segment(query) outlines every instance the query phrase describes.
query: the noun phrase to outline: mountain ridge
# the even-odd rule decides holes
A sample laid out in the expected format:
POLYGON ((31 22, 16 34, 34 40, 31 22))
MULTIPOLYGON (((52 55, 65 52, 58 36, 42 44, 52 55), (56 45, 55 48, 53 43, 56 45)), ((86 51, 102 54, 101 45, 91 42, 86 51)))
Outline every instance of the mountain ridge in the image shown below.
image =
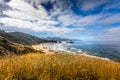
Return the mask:
POLYGON ((1 36, 13 42, 26 45, 31 45, 43 43, 50 42, 56 42, 52 40, 48 40, 40 38, 39 38, 35 36, 21 32, 7 32, 0 30, 0 36, 1 36))
POLYGON ((45 39, 49 40, 62 41, 71 41, 71 39, 64 38, 58 37, 46 37, 45 39))

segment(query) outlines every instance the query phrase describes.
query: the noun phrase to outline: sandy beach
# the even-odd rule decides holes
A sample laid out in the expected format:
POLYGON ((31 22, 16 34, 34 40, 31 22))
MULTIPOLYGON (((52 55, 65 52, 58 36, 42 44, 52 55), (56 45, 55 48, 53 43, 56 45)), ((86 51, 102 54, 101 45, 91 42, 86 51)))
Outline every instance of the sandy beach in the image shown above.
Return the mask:
MULTIPOLYGON (((75 54, 75 52, 71 52, 63 51, 59 49, 61 47, 58 47, 59 44, 57 43, 41 43, 43 44, 32 45, 33 48, 37 50, 40 50, 46 54, 52 54, 60 52, 58 53, 64 53, 75 54), (57 46, 56 46, 56 45, 57 45, 57 46)), ((108 60, 109 62, 109 59, 107 58, 98 57, 98 56, 89 55, 83 52, 81 52, 80 55, 94 58, 98 58, 104 60, 108 60)))
POLYGON ((74 53, 69 51, 68 51, 64 48, 66 47, 63 47, 61 43, 40 43, 42 44, 32 45, 33 48, 37 50, 41 50, 41 51, 46 53, 47 54, 51 54, 56 53, 60 52, 58 53, 74 53))
POLYGON ((53 45, 56 43, 41 43, 43 44, 32 45, 33 48, 37 50, 40 50, 46 53, 47 54, 51 54, 55 53, 53 49, 53 45))

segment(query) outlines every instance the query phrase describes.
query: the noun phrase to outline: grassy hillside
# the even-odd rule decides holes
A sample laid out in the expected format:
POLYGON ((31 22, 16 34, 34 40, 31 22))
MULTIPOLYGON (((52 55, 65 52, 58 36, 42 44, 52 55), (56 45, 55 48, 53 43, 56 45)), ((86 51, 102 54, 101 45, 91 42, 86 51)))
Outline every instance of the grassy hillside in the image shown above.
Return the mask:
POLYGON ((37 51, 30 47, 21 45, 21 44, 14 43, 8 40, 7 39, 0 36, 0 55, 13 54, 24 54, 22 53, 26 54, 25 53, 33 52, 37 52, 37 51))
POLYGON ((42 43, 47 42, 54 42, 56 41, 48 40, 44 39, 33 36, 25 33, 19 32, 9 32, 1 31, 0 29, 0 36, 4 37, 9 40, 13 42, 26 45, 30 45, 42 43))
POLYGON ((99 59, 82 56, 73 54, 25 54, 27 55, 17 56, 16 56, 0 59, 0 80, 120 80, 120 63, 109 61, 107 61, 99 59))

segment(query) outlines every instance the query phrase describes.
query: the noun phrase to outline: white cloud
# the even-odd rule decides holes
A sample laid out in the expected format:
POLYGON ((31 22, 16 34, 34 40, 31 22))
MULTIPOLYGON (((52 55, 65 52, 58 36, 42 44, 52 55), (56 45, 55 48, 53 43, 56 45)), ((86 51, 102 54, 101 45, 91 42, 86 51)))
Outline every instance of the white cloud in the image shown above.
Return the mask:
POLYGON ((5 0, 0 0, 1 5, 2 4, 5 4, 5 0))
POLYGON ((97 20, 98 22, 99 20, 100 19, 104 16, 100 14, 97 15, 87 15, 89 16, 82 17, 78 20, 77 21, 76 23, 80 25, 80 24, 84 26, 95 24, 97 24, 97 20))
POLYGON ((97 37, 101 40, 120 40, 120 27, 113 27, 115 28, 110 28, 105 30, 104 33, 103 33, 98 36, 97 37))
MULTIPOLYGON (((82 27, 98 24, 102 25, 106 24, 104 25, 108 24, 106 25, 113 24, 119 22, 120 22, 120 19, 118 18, 120 15, 118 14, 113 15, 112 13, 108 13, 103 11, 101 13, 97 14, 90 15, 84 16, 85 17, 78 15, 80 16, 78 16, 74 14, 68 9, 65 8, 63 6, 62 8, 63 4, 59 3, 60 6, 54 6, 54 10, 50 13, 52 13, 52 16, 58 16, 57 18, 59 22, 60 22, 62 27, 68 26, 72 26, 70 25, 78 27, 82 27), (63 8, 65 9, 65 11, 61 9, 63 9, 63 8)), ((102 4, 109 3, 109 1, 107 0, 88 0, 90 1, 83 0, 82 3, 82 9, 85 11, 93 9, 101 5, 102 4)), ((81 4, 81 1, 77 1, 80 2, 81 4)))
POLYGON ((55 1, 56 0, 23 0, 33 5, 34 4, 39 5, 37 4, 44 3, 45 3, 49 1, 50 3, 51 1, 51 3, 55 1))
POLYGON ((102 4, 106 3, 108 0, 88 0, 90 1, 86 0, 83 0, 82 4, 82 8, 81 8, 83 11, 92 10, 102 4))
POLYGON ((12 0, 7 4, 13 9, 11 10, 4 11, 4 14, 8 16, 9 16, 9 18, 5 17, 4 18, 0 18, 0 22, 3 24, 5 25, 3 26, 12 27, 24 29, 30 29, 34 31, 41 31, 41 32, 45 31, 52 32, 52 33, 57 31, 61 31, 63 29, 59 28, 54 27, 59 23, 56 21, 52 20, 52 17, 48 16, 48 14, 46 10, 40 5, 39 4, 39 9, 37 10, 29 4, 24 2, 25 1, 19 0, 12 0))
MULTIPOLYGON (((84 26, 84 29, 86 25, 87 26, 98 24, 108 24, 107 21, 104 21, 108 15, 110 17, 113 17, 109 15, 111 14, 103 14, 101 13, 96 15, 92 15, 84 16, 84 17, 71 14, 64 14, 60 15, 59 13, 58 20, 61 24, 61 26, 65 27, 66 26, 72 26, 81 28, 82 27, 83 28, 84 26)), ((115 19, 117 20, 112 23, 115 23, 117 21, 119 21, 119 19, 115 19)), ((110 23, 112 19, 108 19, 108 20, 110 23)))
POLYGON ((82 16, 71 15, 67 14, 69 15, 63 15, 58 17, 58 20, 62 22, 62 25, 69 26, 70 25, 74 26, 77 25, 79 27, 83 27, 93 25, 99 24, 102 25, 106 25, 107 24, 108 25, 120 22, 120 18, 117 18, 120 16, 119 12, 118 14, 114 14, 104 13, 105 14, 101 13, 100 14, 94 15, 90 15, 82 17, 82 16))
MULTIPOLYGON (((58 21, 55 21, 53 15, 48 15, 48 13, 43 6, 39 5, 38 8, 39 9, 35 9, 31 4, 27 3, 22 0, 12 0, 8 3, 7 3, 11 9, 6 11, 3 11, 4 14, 10 17, 8 18, 9 17, 0 18, 0 23, 4 24, 4 26, 9 27, 23 29, 27 29, 39 32, 48 32, 52 33, 56 35, 60 35, 64 34, 69 33, 76 30, 84 30, 86 29, 79 27, 81 28, 67 28, 67 26, 72 25, 74 25, 78 17, 79 16, 75 16, 71 14, 69 14, 65 15, 59 12, 58 13, 59 17, 57 17, 58 21), (58 27, 56 27, 56 25, 61 25, 58 27)), ((56 12, 57 9, 52 13, 56 12)))
POLYGON ((0 0, 0 3, 3 3, 4 1, 5 0, 0 0))
POLYGON ((76 20, 80 17, 70 14, 66 14, 68 15, 62 15, 58 16, 58 21, 62 24, 60 25, 64 27, 67 26, 73 25, 78 21, 76 20))
POLYGON ((98 23, 105 24, 111 24, 115 23, 120 22, 120 17, 119 19, 120 15, 119 13, 117 14, 115 14, 107 17, 99 21, 98 23))
POLYGON ((11 0, 8 4, 12 9, 13 10, 4 11, 4 15, 5 14, 10 17, 15 18, 26 20, 30 20, 45 19, 49 19, 49 17, 45 9, 40 5, 39 4, 39 9, 37 10, 29 4, 24 2, 25 1, 19 0, 11 0))
POLYGON ((7 18, 2 18, 1 20, 0 18, 0 22, 4 24, 5 26, 9 27, 13 27, 26 29, 30 29, 35 27, 36 26, 38 25, 31 23, 28 21, 24 21, 19 19, 7 18))
POLYGON ((37 23, 37 24, 42 25, 49 25, 47 26, 51 25, 49 26, 54 26, 60 23, 56 22, 58 21, 50 20, 39 20, 37 23))
POLYGON ((1 20, 0 18, 0 22, 1 22, 6 25, 3 26, 7 26, 13 28, 13 27, 16 28, 26 29, 35 31, 40 32, 51 32, 57 35, 59 35, 60 33, 60 35, 65 33, 71 31, 70 29, 66 28, 57 28, 54 26, 47 25, 37 24, 32 22, 20 20, 18 19, 6 18, 2 18, 1 20))
MULTIPOLYGON (((4 26, 8 27, 12 27, 20 29, 26 29, 39 32, 53 33, 55 35, 62 35, 68 33, 77 32, 75 31, 86 33, 90 31, 85 27, 88 26, 98 24, 112 24, 118 22, 120 22, 120 19, 118 18, 120 15, 120 14, 113 15, 106 13, 102 13, 95 15, 88 15, 86 16, 76 15, 70 10, 72 5, 68 5, 69 1, 64 3, 65 2, 58 1, 54 6, 53 4, 53 9, 49 12, 41 5, 40 4, 40 3, 44 3, 48 1, 48 0, 38 0, 38 2, 35 0, 25 0, 27 2, 24 2, 24 0, 11 0, 11 1, 6 4, 11 8, 11 9, 4 11, 3 12, 4 15, 9 16, 7 17, 0 18, 0 23, 4 24, 4 26), (34 2, 36 4, 38 8, 37 9, 33 7, 34 2), (64 4, 65 6, 62 5, 64 4), (72 28, 67 28, 70 27, 72 28), (68 6, 68 10, 67 8, 68 6)), ((86 11, 89 10, 93 9, 98 6, 102 4, 106 3, 107 0, 104 0, 96 1, 96 3, 93 3, 94 0, 89 0, 91 1, 84 1, 83 5, 82 6, 82 10, 86 11), (86 3, 86 2, 90 2, 91 3, 86 3)), ((49 1, 54 2, 54 0, 49 0, 49 1)))

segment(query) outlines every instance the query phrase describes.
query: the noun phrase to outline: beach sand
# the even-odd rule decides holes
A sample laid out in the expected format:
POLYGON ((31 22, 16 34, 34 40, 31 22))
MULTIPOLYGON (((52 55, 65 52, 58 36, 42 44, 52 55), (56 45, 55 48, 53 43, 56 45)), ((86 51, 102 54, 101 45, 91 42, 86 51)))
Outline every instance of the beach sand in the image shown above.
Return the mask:
POLYGON ((47 54, 51 54, 55 53, 52 48, 52 45, 56 44, 54 43, 41 43, 43 44, 32 45, 33 48, 37 50, 41 50, 41 51, 46 53, 47 54))
MULTIPOLYGON (((52 46, 56 44, 57 43, 41 43, 43 44, 32 45, 33 48, 37 50, 39 50, 45 53, 46 54, 50 54, 59 53, 63 53, 76 54, 72 52, 59 51, 52 48, 56 46, 52 46)), ((109 62, 109 59, 108 58, 104 58, 96 56, 85 54, 87 53, 82 52, 81 54, 80 52, 80 55, 88 57, 97 58, 104 60, 108 60, 109 62)))

